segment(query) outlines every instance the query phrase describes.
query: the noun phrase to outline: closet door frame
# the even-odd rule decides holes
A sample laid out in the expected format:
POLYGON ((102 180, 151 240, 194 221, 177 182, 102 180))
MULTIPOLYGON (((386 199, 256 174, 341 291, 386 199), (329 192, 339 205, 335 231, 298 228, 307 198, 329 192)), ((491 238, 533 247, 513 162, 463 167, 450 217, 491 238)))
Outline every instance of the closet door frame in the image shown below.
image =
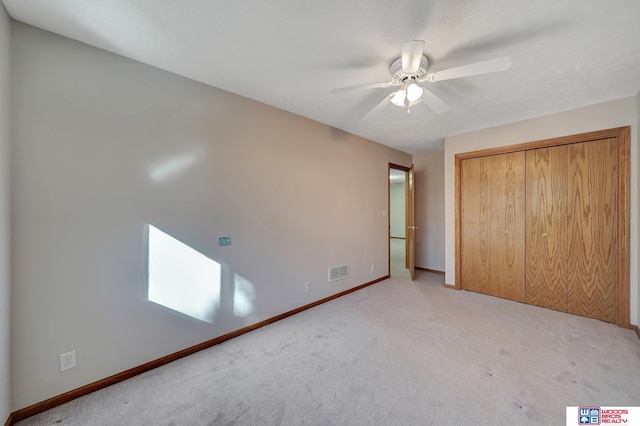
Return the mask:
POLYGON ((508 153, 598 140, 614 138, 618 139, 618 156, 617 217, 617 236, 618 252, 617 265, 618 271, 616 324, 625 328, 630 328, 630 126, 621 127, 543 140, 456 154, 455 159, 455 257, 456 279, 454 289, 462 290, 461 275, 461 255, 462 251, 461 230, 461 160, 485 156, 508 153))

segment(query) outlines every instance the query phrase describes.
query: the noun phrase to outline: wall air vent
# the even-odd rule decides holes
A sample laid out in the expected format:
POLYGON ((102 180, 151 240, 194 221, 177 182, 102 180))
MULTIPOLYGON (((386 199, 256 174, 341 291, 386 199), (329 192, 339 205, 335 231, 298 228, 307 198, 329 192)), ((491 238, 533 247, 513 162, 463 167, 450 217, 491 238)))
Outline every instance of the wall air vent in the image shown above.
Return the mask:
POLYGON ((348 277, 348 265, 344 264, 346 265, 342 265, 329 268, 328 273, 328 282, 331 282, 343 279, 348 277))

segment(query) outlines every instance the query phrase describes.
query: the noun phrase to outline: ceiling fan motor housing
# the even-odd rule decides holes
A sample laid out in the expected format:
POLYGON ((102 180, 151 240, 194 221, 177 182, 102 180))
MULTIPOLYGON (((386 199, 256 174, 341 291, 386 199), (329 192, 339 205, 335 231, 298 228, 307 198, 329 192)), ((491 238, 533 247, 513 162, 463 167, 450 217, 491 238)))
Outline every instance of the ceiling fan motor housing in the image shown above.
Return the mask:
POLYGON ((405 73, 402 69, 402 59, 403 58, 399 57, 392 62, 389 69, 390 73, 392 77, 392 85, 400 85, 410 78, 417 80, 422 80, 426 76, 428 65, 428 58, 424 55, 422 55, 420 63, 418 70, 414 74, 409 74, 405 73))

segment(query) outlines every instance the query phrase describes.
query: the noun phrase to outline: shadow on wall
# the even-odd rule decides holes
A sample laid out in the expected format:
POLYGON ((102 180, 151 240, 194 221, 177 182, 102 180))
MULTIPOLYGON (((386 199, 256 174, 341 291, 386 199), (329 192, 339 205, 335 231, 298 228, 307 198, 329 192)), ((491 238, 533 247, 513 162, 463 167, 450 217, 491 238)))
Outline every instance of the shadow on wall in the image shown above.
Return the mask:
POLYGON ((230 288, 223 283, 223 277, 231 274, 223 274, 223 265, 199 252, 191 247, 152 225, 147 225, 148 239, 146 246, 148 263, 147 296, 148 301, 195 319, 213 324, 222 306, 230 306, 234 316, 244 318, 250 315, 254 310, 255 293, 253 284, 238 274, 233 274, 232 291, 224 293, 223 288, 230 288), (229 300, 223 301, 223 295, 229 295, 229 300))

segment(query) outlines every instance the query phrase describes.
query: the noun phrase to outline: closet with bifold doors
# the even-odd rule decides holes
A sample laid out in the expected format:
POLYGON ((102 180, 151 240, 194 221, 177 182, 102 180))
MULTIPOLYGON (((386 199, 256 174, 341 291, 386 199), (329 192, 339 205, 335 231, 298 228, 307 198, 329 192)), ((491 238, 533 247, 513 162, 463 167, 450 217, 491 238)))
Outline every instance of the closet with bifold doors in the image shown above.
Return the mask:
POLYGON ((456 155, 456 287, 614 323, 624 327, 629 325, 629 127, 625 127, 456 155))

